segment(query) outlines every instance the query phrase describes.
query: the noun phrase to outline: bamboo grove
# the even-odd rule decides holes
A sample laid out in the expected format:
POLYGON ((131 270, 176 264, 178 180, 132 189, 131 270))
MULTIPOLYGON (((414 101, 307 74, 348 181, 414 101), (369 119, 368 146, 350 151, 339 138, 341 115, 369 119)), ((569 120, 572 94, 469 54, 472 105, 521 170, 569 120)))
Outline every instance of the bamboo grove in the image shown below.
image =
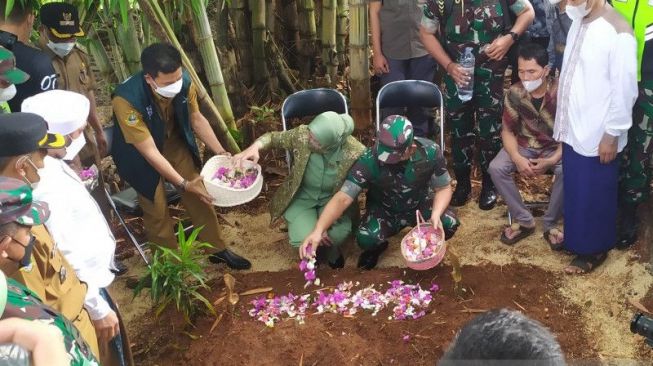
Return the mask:
MULTIPOLYGON (((107 0, 93 1, 69 1, 78 7, 82 24, 88 36, 78 41, 91 57, 102 79, 109 88, 123 81, 139 69, 139 56, 142 49, 153 42, 168 41, 180 49, 185 67, 198 86, 201 107, 231 152, 237 152, 239 148, 233 136, 238 136, 238 127, 235 116, 244 112, 249 105, 263 104, 268 101, 278 102, 297 90, 316 87, 328 87, 337 88, 350 98, 351 112, 358 128, 369 126, 371 100, 370 89, 368 17, 366 0, 107 0)), ((7 2, 7 12, 15 2, 30 2, 39 5, 50 1, 17 0, 7 2)))

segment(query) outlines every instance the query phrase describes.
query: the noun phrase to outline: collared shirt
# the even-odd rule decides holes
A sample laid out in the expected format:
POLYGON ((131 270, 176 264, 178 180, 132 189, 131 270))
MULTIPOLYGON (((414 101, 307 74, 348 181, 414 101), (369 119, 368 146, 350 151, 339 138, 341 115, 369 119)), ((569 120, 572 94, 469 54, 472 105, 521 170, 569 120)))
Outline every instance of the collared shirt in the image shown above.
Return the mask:
POLYGON ((554 133, 554 138, 571 146, 577 154, 589 157, 598 156, 598 147, 604 133, 618 138, 618 152, 622 151, 627 142, 627 132, 632 124, 632 109, 637 96, 637 45, 631 28, 620 15, 607 5, 597 18, 574 21, 569 31, 560 81, 554 133))
MULTIPOLYGON (((113 110, 117 121, 123 133, 126 143, 133 144, 141 142, 152 136, 140 113, 134 109, 132 105, 122 97, 117 96, 112 99, 113 110)), ((167 139, 178 132, 177 124, 174 120, 174 110, 172 104, 172 98, 163 98, 154 91, 155 103, 160 113, 161 118, 165 121, 165 135, 167 139)), ((196 87, 191 83, 188 93, 188 101, 189 115, 199 111, 199 107, 196 87)))
POLYGON ((421 8, 415 0, 369 0, 372 1, 381 1, 382 5, 379 13, 381 33, 381 46, 384 56, 392 59, 403 60, 424 56, 428 53, 425 49, 421 41, 419 34, 419 26, 422 14, 421 8))
POLYGON ((417 149, 410 159, 405 162, 397 164, 382 164, 377 158, 372 148, 367 148, 350 170, 341 190, 352 198, 356 198, 363 189, 368 188, 367 199, 380 205, 389 212, 403 212, 414 210, 425 199, 430 196, 430 191, 441 189, 450 184, 451 179, 447 170, 446 161, 442 152, 438 145, 428 139, 420 138, 415 138, 417 149))
POLYGON ((545 149, 557 144, 552 136, 555 118, 558 83, 557 79, 552 78, 547 81, 547 89, 541 103, 538 109, 534 104, 531 95, 524 88, 522 82, 514 83, 506 93, 504 100, 504 110, 502 119, 504 128, 508 129, 516 135, 519 145, 524 148, 545 149))
POLYGON ((44 168, 39 170, 41 180, 38 187, 34 192, 34 199, 48 203, 51 213, 49 220, 45 224, 62 253, 76 272, 78 277, 88 285, 88 290, 86 294, 84 304, 92 320, 104 318, 111 310, 110 305, 99 295, 99 289, 109 286, 115 277, 110 270, 113 265, 113 258, 115 250, 115 240, 96 202, 88 192, 81 180, 73 170, 62 160, 47 156, 44 160, 44 168))
POLYGON ((52 64, 57 74, 57 89, 72 91, 83 95, 90 99, 90 93, 94 91, 95 85, 95 80, 88 57, 85 53, 75 46, 68 55, 62 58, 55 54, 51 49, 44 45, 41 49, 51 58, 52 64))

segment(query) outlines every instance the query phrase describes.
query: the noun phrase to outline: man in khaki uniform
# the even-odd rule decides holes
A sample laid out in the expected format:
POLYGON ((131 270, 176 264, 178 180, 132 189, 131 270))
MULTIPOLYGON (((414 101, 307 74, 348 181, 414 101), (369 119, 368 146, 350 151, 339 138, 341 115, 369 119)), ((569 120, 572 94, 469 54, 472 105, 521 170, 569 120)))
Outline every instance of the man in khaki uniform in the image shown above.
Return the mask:
POLYGON ((222 154, 226 152, 213 132, 208 122, 199 110, 196 88, 181 67, 181 54, 170 44, 156 43, 143 50, 141 57, 143 71, 133 75, 116 88, 112 102, 114 114, 114 136, 111 150, 119 175, 137 191, 139 202, 143 210, 143 219, 148 240, 153 243, 175 249, 177 245, 173 229, 175 224, 170 217, 164 186, 164 180, 171 182, 182 192, 182 202, 196 227, 204 227, 198 237, 214 246, 216 252, 208 257, 213 264, 223 262, 233 269, 247 269, 251 267, 250 262, 227 249, 220 235, 220 228, 208 194, 199 175, 198 166, 200 162, 195 135, 215 154, 222 154))
MULTIPOLYGON (((59 251, 46 228, 42 225, 35 225, 31 230, 34 242, 30 260, 23 263, 24 267, 12 275, 14 279, 22 283, 39 296, 45 303, 61 313, 75 325, 91 348, 95 356, 99 358, 99 352, 96 334, 88 313, 84 306, 84 301, 87 289, 86 285, 78 279, 74 270, 59 251)), ((47 133, 47 125, 44 119, 33 113, 13 113, 0 115, 0 150, 0 176, 18 179, 34 187, 39 181, 38 169, 43 168, 44 149, 65 147, 65 139, 60 135, 47 133)))
POLYGON ((83 37, 85 32, 80 28, 77 8, 73 4, 58 2, 44 4, 40 9, 40 18, 41 22, 39 46, 51 58, 53 66, 57 74, 57 89, 72 91, 79 93, 87 97, 91 103, 88 119, 88 125, 85 131, 85 136, 88 143, 84 147, 79 155, 83 163, 91 162, 96 163, 95 148, 92 144, 96 143, 100 156, 105 156, 107 149, 107 141, 103 133, 102 125, 97 115, 95 96, 95 81, 88 56, 76 46, 77 37, 83 37))

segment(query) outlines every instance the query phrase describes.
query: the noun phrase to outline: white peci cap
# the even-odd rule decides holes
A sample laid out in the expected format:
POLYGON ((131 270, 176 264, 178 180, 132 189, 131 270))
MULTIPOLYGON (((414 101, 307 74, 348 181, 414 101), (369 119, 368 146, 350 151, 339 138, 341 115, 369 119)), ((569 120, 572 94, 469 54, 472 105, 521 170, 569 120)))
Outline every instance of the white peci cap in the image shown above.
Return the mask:
POLYGON ((90 103, 87 97, 81 94, 69 91, 61 90, 50 90, 30 97, 24 100, 21 107, 21 111, 37 114, 44 118, 48 125, 48 132, 66 135, 73 133, 86 125, 90 109, 90 103))

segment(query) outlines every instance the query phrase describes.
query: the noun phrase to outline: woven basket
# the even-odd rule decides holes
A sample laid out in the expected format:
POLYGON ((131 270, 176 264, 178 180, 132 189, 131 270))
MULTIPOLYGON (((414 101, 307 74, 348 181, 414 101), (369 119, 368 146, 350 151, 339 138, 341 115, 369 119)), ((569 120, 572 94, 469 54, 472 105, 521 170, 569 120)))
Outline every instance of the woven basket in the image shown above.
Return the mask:
POLYGON ((407 250, 407 244, 408 240, 416 231, 423 232, 435 232, 440 231, 433 227, 431 223, 424 220, 418 209, 416 212, 416 226, 408 232, 401 242, 401 252, 408 267, 417 270, 425 270, 430 269, 438 265, 444 258, 446 251, 446 243, 444 240, 444 233, 440 232, 439 234, 440 238, 440 242, 436 245, 436 249, 431 257, 416 261, 410 260, 406 254, 407 250))
POLYGON ((202 169, 201 174, 208 192, 214 199, 213 204, 219 207, 232 207, 246 203, 257 197, 261 191, 263 184, 262 170, 260 166, 250 161, 243 161, 243 168, 247 169, 253 167, 258 170, 258 174, 253 184, 249 187, 245 189, 236 189, 222 185, 211 179, 217 170, 221 167, 232 167, 231 162, 231 157, 222 155, 216 155, 208 160, 202 169))

